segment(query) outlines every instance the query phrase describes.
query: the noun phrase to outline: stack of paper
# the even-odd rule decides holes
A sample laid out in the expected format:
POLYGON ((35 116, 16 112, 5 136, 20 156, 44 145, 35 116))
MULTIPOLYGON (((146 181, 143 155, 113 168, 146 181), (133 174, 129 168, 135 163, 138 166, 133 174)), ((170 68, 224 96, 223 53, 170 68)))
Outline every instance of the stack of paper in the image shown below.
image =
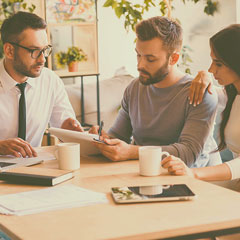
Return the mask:
POLYGON ((15 215, 23 215, 41 212, 56 209, 69 208, 90 205, 90 204, 107 203, 108 201, 105 194, 91 191, 74 185, 65 185, 61 186, 58 186, 45 189, 31 191, 13 194, 4 195, 0 196, 0 214, 15 215))
POLYGON ((34 148, 37 153, 38 157, 39 158, 45 161, 50 160, 55 160, 56 158, 55 153, 57 149, 56 146, 45 146, 43 147, 38 147, 34 148))

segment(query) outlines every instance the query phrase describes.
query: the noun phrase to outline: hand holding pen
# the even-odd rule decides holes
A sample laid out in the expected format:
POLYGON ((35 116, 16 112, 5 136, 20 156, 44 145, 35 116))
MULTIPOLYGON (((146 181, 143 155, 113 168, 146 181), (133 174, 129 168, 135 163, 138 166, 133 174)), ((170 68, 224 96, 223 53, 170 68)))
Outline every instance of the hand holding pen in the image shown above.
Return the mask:
MULTIPOLYGON (((98 139, 94 138, 94 141, 97 141, 98 143, 102 143, 106 144, 103 139, 102 141, 100 138, 101 137, 104 124, 103 120, 102 122, 101 120, 100 125, 98 131, 98 139)), ((91 130, 90 131, 91 133, 91 130)))
POLYGON ((101 120, 98 132, 99 138, 98 138, 100 141, 101 132, 102 134, 102 129, 104 125, 104 122, 102 121, 101 120))

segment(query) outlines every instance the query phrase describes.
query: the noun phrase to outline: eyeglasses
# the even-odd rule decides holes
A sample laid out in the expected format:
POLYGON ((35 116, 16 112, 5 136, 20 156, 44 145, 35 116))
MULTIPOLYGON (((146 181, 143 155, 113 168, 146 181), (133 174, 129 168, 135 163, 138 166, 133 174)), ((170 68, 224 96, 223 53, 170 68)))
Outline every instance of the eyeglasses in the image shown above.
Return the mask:
POLYGON ((20 47, 24 49, 25 49, 31 53, 31 57, 34 59, 35 59, 39 58, 42 53, 43 53, 44 57, 48 57, 51 53, 52 51, 52 47, 53 46, 49 45, 42 49, 31 49, 23 46, 19 44, 13 42, 9 42, 9 43, 18 47, 20 47))

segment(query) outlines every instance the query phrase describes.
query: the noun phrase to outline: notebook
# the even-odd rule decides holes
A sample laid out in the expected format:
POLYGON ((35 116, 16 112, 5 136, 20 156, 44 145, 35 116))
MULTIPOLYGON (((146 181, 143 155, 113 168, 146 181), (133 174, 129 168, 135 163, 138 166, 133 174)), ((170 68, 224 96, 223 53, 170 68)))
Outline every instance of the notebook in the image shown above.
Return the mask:
POLYGON ((34 167, 20 167, 18 168, 10 169, 6 171, 0 173, 0 180, 18 184, 39 185, 49 186, 53 186, 60 183, 70 179, 73 178, 73 174, 71 171, 55 169, 38 168, 34 167))
POLYGON ((40 157, 24 158, 23 157, 19 158, 12 156, 0 155, 0 172, 5 170, 22 166, 29 166, 41 163, 43 161, 40 157))
POLYGON ((81 132, 63 129, 59 128, 55 128, 51 127, 50 129, 49 127, 49 132, 54 135, 58 138, 63 142, 73 142, 80 143, 80 155, 86 155, 99 154, 100 152, 98 148, 94 146, 93 141, 94 138, 98 139, 98 135, 94 134, 91 134, 87 132, 81 132))

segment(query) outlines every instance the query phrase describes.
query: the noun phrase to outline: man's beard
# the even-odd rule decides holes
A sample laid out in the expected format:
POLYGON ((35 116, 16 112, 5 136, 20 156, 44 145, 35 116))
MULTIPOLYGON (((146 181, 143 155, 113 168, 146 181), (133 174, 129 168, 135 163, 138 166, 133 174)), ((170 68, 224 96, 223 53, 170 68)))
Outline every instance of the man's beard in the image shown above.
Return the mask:
POLYGON ((31 68, 38 67, 36 66, 41 66, 42 64, 38 63, 40 64, 35 64, 30 66, 26 66, 19 56, 16 54, 14 55, 14 59, 13 66, 14 70, 23 76, 34 78, 39 76, 41 72, 41 70, 39 73, 35 73, 31 71, 31 68))
POLYGON ((139 71, 149 76, 150 77, 146 79, 146 78, 141 76, 140 74, 139 79, 139 81, 144 85, 149 85, 158 83, 165 79, 168 74, 168 61, 166 61, 166 62, 152 77, 151 74, 144 70, 140 70, 139 68, 139 71))

